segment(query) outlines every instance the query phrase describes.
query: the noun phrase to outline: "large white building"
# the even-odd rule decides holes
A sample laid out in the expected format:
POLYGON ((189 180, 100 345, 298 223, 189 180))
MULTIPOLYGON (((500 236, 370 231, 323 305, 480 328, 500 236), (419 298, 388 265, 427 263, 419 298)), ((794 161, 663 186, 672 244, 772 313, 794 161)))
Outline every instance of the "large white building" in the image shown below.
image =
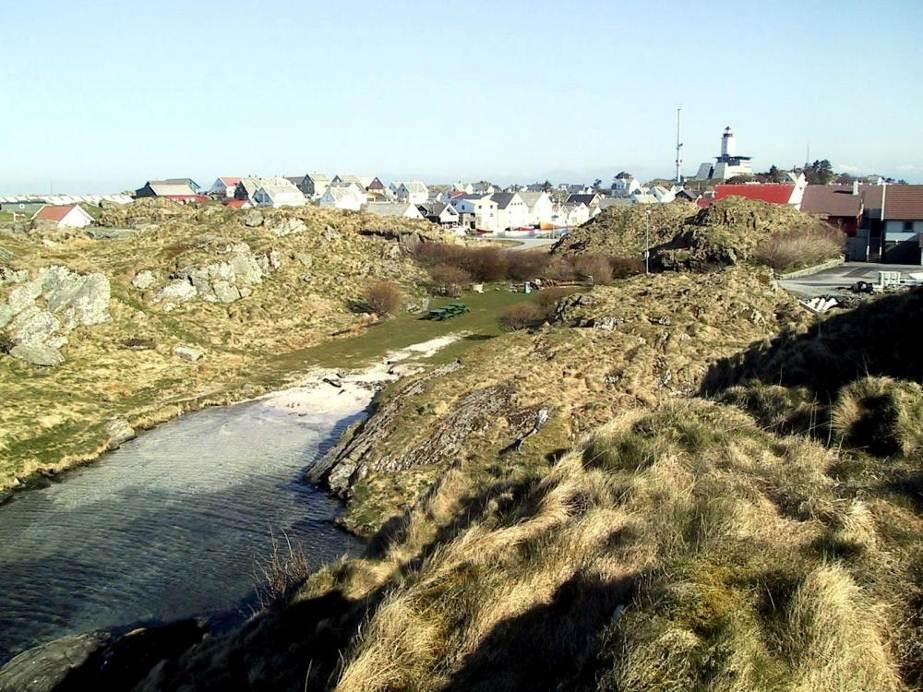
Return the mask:
POLYGON ((538 227, 552 223, 553 209, 553 202, 550 196, 545 192, 530 192, 520 192, 519 195, 526 205, 528 210, 526 224, 538 227))
POLYGON ((752 176, 753 174, 750 162, 751 157, 736 154, 736 139, 729 125, 723 132, 721 146, 721 155, 717 157, 714 164, 707 162, 701 164, 695 178, 705 180, 726 180, 738 176, 752 176))
POLYGON ((290 181, 282 177, 260 179, 258 187, 252 197, 252 203, 258 206, 269 207, 296 207, 305 205, 307 200, 301 191, 290 181))
POLYGON ((498 204, 492 200, 490 195, 479 196, 474 195, 452 199, 450 203, 460 215, 468 215, 473 218, 474 222, 473 230, 484 231, 495 233, 500 230, 498 204))

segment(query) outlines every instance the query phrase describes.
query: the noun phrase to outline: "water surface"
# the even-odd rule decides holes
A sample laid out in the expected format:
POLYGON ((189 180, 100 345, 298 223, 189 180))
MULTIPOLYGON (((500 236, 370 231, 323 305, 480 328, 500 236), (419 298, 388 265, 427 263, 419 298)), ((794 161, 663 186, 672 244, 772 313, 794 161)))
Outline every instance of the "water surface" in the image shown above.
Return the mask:
POLYGON ((224 408, 213 408, 183 416, 146 433, 95 463, 66 475, 62 482, 21 494, 0 509, 0 664, 26 648, 69 634, 231 610, 247 613, 259 565, 271 552, 271 536, 302 546, 315 566, 357 549, 359 543, 331 523, 340 509, 338 502, 300 480, 305 467, 334 443, 338 434, 360 414, 359 407, 344 419, 343 411, 291 410, 270 401, 256 401, 224 408))

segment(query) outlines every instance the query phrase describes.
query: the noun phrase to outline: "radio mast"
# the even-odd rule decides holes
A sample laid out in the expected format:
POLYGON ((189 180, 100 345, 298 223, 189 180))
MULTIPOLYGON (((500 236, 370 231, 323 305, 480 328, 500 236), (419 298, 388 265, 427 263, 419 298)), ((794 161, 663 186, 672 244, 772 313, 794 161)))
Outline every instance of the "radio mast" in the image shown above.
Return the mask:
POLYGON ((680 185, 682 176, 681 171, 682 163, 682 149, 683 145, 680 139, 680 119, 682 106, 677 107, 676 124, 676 154, 675 167, 676 165, 675 179, 676 183, 680 185))

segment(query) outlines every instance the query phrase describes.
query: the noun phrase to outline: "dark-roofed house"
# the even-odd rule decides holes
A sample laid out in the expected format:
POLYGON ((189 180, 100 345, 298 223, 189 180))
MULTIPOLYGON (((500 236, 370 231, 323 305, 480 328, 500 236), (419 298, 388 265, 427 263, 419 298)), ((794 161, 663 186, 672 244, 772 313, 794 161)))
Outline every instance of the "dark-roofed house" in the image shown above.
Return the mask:
POLYGON ((881 231, 881 260, 890 263, 921 264, 920 248, 923 231, 923 185, 880 185, 870 189, 866 199, 866 208, 871 221, 870 228, 874 226, 875 210, 871 207, 877 199, 878 215, 881 231), (875 189, 879 194, 871 195, 871 189, 875 189))
POLYGON ((528 225, 529 217, 529 213, 528 206, 518 192, 501 192, 492 194, 491 198, 497 205, 498 212, 497 225, 500 230, 510 229, 515 230, 528 225))
POLYGON ((574 194, 570 194, 565 203, 569 205, 577 205, 584 204, 592 213, 594 209, 599 207, 601 198, 599 194, 595 193, 578 193, 574 194))
POLYGON ((453 228, 458 226, 460 221, 460 216, 458 211, 450 204, 438 202, 428 202, 423 204, 417 205, 418 211, 428 220, 445 228, 453 228))
POLYGON ((193 188, 188 179, 167 179, 163 180, 153 180, 149 181, 135 192, 135 197, 139 198, 154 197, 169 199, 182 202, 198 201, 200 197, 196 189, 193 188))

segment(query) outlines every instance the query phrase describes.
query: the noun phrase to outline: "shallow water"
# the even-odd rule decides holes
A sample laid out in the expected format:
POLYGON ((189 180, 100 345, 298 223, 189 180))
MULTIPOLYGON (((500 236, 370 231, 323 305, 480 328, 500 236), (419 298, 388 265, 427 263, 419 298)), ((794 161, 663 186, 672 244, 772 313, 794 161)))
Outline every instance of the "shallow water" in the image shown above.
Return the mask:
POLYGON ((305 467, 334 443, 338 434, 361 415, 361 405, 344 418, 344 411, 290 410, 266 400, 191 413, 147 432, 93 464, 65 475, 63 482, 21 494, 0 509, 0 664, 26 648, 72 633, 227 611, 248 614, 260 563, 269 558, 273 535, 284 547, 286 536, 318 565, 358 549, 359 543, 332 523, 341 506, 322 491, 300 482, 305 467))

